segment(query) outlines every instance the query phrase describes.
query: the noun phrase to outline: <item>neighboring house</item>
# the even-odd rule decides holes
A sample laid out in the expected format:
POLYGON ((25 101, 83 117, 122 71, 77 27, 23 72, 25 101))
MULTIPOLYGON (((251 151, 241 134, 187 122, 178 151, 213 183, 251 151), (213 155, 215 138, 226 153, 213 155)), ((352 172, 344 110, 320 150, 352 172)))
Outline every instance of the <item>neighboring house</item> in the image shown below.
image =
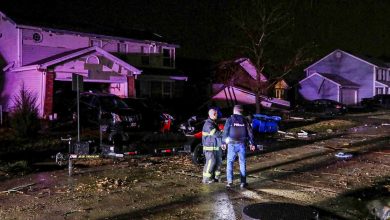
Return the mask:
POLYGON ((384 62, 374 59, 356 55, 337 49, 305 69, 306 77, 299 82, 299 92, 306 100, 311 100, 323 98, 338 101, 350 105, 358 104, 364 98, 368 98, 378 94, 390 94, 390 66, 384 62))
POLYGON ((181 94, 182 83, 188 78, 175 69, 175 57, 176 49, 180 46, 165 42, 159 35, 153 34, 139 36, 132 38, 131 34, 122 37, 116 33, 107 33, 79 32, 45 27, 34 25, 27 25, 0 12, 0 59, 4 60, 3 72, 1 88, 0 104, 9 112, 14 106, 14 98, 23 86, 37 96, 39 112, 41 117, 47 118, 53 114, 53 103, 61 100, 55 100, 57 92, 71 89, 72 75, 76 74, 83 77, 84 89, 98 89, 124 97, 142 97, 173 98, 181 94))
MULTIPOLYGON (((220 107, 224 108, 225 107, 232 107, 236 104, 240 104, 244 105, 251 104, 255 104, 256 102, 255 93, 238 87, 232 86, 224 86, 213 95, 211 100, 220 107)), ((270 108, 290 108, 290 102, 288 101, 270 97, 264 95, 260 95, 260 103, 263 107, 270 108)))
MULTIPOLYGON (((219 64, 216 73, 216 78, 218 83, 213 83, 213 92, 212 101, 217 102, 222 107, 231 107, 235 104, 255 104, 255 92, 258 85, 256 81, 257 73, 257 69, 251 61, 247 58, 241 58, 236 60, 223 62, 219 64)), ((260 96, 261 105, 265 107, 289 107, 290 103, 287 101, 273 98, 266 95, 267 91, 264 91, 269 87, 268 81, 264 74, 260 73, 260 89, 264 89, 264 90, 260 96)))
POLYGON ((276 79, 273 83, 273 88, 272 93, 273 97, 277 98, 278 99, 286 100, 288 97, 288 91, 291 87, 287 84, 286 80, 282 79, 276 79))
MULTIPOLYGON (((254 91, 258 85, 257 81, 256 83, 257 71, 258 71, 254 64, 247 58, 240 58, 235 60, 229 61, 224 61, 217 65, 216 72, 216 84, 240 87, 247 90, 254 91)), ((261 88, 267 88, 268 81, 264 74, 260 72, 260 78, 261 88)), ((219 90, 218 86, 213 85, 213 91, 219 90)))

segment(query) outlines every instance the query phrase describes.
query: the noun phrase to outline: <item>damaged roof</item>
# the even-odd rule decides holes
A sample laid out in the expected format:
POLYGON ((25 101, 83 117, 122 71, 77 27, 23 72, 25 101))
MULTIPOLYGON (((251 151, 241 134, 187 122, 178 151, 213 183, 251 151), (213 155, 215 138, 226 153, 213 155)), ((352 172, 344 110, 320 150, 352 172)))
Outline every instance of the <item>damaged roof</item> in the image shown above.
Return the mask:
POLYGON ((119 37, 138 40, 147 40, 161 42, 171 43, 161 35, 145 29, 125 28, 119 26, 112 23, 109 24, 100 22, 98 14, 93 16, 96 19, 79 19, 84 16, 87 17, 87 14, 81 15, 76 13, 77 11, 70 13, 59 8, 54 8, 48 9, 50 13, 44 12, 47 10, 38 10, 26 8, 29 5, 19 4, 17 7, 1 3, 0 10, 4 14, 18 25, 22 25, 53 29, 65 31, 76 32, 108 36, 119 37))
POLYGON ((340 85, 340 86, 347 87, 359 87, 359 85, 351 81, 340 76, 335 74, 323 73, 319 73, 319 74, 328 79, 340 85))

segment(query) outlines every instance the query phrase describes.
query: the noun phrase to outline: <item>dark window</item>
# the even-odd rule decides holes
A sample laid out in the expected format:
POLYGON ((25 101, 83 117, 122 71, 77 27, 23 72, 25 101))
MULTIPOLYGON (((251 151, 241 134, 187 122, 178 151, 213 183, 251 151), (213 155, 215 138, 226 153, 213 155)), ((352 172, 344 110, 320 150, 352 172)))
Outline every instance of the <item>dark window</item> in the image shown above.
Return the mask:
POLYGON ((166 66, 171 67, 173 62, 172 63, 171 54, 171 50, 169 49, 164 48, 163 51, 163 66, 166 66))
POLYGON ((121 53, 127 53, 127 45, 124 43, 118 43, 118 52, 121 53))
POLYGON ((162 83, 159 81, 152 81, 151 84, 151 96, 154 97, 161 97, 162 93, 162 83))
POLYGON ((172 96, 172 83, 170 82, 162 82, 163 86, 162 87, 162 97, 167 98, 171 98, 172 96))
POLYGON ((148 55, 145 55, 141 56, 141 61, 142 65, 149 65, 150 63, 150 57, 148 55))

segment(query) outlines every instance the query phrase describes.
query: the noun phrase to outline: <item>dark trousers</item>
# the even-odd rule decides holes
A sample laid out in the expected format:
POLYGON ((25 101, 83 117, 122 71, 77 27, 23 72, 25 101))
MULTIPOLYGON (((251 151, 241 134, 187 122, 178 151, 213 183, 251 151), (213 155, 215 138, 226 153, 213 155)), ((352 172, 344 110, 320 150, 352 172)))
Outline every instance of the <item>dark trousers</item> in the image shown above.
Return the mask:
POLYGON ((204 152, 206 159, 205 165, 203 171, 203 179, 206 180, 219 179, 221 173, 220 170, 222 162, 222 151, 220 148, 219 150, 215 150, 205 151, 204 152))

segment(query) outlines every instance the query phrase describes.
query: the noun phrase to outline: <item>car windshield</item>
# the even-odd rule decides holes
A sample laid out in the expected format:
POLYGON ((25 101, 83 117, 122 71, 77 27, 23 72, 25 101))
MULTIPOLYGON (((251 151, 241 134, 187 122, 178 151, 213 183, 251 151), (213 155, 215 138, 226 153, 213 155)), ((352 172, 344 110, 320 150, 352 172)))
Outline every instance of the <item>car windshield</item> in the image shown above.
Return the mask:
POLYGON ((115 109, 119 109, 128 108, 128 105, 124 102, 118 97, 114 96, 101 96, 103 97, 99 97, 99 99, 102 109, 107 110, 115 109))

